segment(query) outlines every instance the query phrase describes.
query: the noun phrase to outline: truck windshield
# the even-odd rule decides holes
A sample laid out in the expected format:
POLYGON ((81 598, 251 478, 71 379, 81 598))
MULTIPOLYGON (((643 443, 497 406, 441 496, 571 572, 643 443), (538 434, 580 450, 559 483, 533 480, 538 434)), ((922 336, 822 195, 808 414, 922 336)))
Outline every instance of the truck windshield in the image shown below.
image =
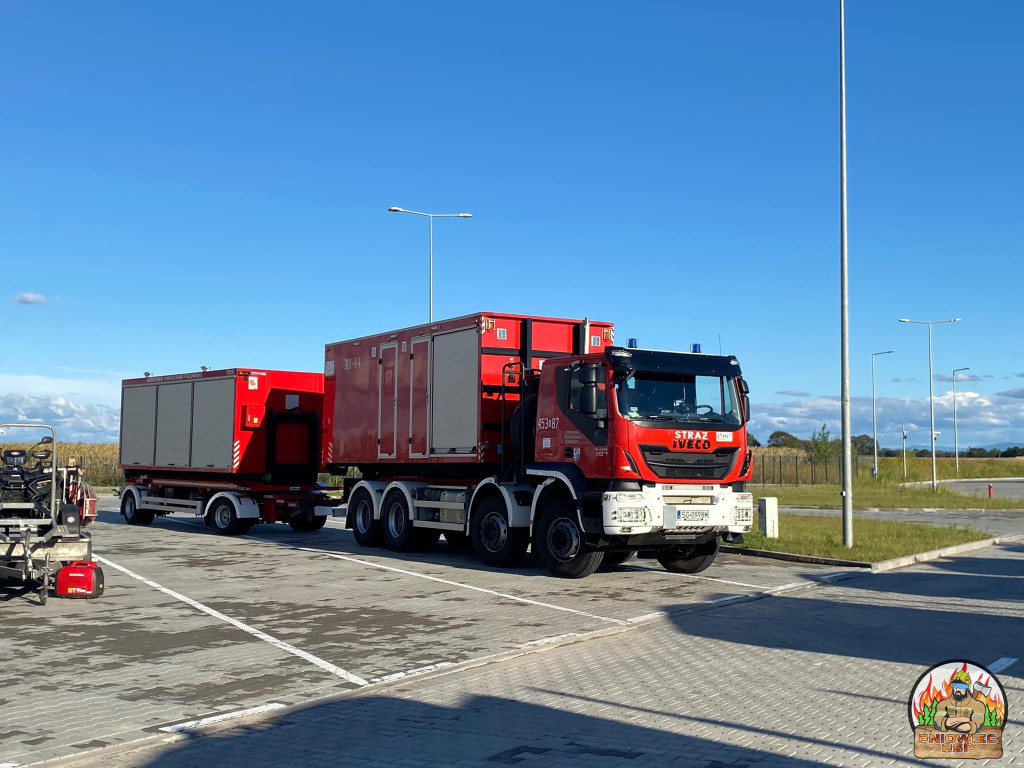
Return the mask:
POLYGON ((671 374, 638 371, 633 376, 617 383, 616 391, 617 407, 622 416, 636 420, 658 420, 688 423, 717 423, 733 426, 741 426, 742 422, 738 406, 734 378, 699 375, 671 374))

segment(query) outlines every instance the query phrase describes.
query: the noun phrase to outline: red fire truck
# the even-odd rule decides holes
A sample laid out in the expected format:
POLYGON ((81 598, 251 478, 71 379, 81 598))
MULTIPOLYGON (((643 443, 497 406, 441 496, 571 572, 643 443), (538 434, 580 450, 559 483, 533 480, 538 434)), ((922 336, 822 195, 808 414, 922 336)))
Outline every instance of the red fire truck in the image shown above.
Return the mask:
POLYGON ((743 489, 753 470, 744 427, 749 417, 748 390, 735 357, 616 348, 612 324, 485 312, 449 320, 327 345, 325 359, 323 458, 326 470, 339 475, 356 466, 362 478, 346 481, 347 523, 359 544, 408 551, 433 547, 442 533, 454 547, 472 547, 485 563, 501 566, 518 562, 530 545, 551 574, 578 579, 591 573, 602 563, 618 565, 637 552, 654 556, 670 571, 693 573, 706 569, 717 555, 720 539, 733 540, 751 529, 753 497, 743 489))
POLYGON ((320 461, 321 416, 323 409, 323 375, 241 367, 229 369, 131 379, 122 381, 120 461, 125 477, 121 495, 121 513, 130 525, 148 525, 156 516, 185 511, 200 516, 219 533, 233 535, 245 533, 257 522, 286 522, 299 532, 322 529, 336 501, 328 497, 317 484, 320 461))

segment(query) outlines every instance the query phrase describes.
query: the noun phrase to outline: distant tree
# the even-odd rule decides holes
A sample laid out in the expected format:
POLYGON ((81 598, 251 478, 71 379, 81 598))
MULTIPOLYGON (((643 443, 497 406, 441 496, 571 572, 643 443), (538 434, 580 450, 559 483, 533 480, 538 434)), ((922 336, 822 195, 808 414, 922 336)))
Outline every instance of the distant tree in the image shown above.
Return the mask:
POLYGON ((979 447, 969 447, 965 455, 971 458, 986 458, 990 455, 986 449, 979 447))
POLYGON ((747 442, 749 447, 761 447, 761 444, 752 434, 748 433, 747 436, 747 442))
POLYGON ((856 455, 873 455, 874 445, 874 439, 869 435, 863 434, 861 435, 853 436, 851 440, 853 453, 856 455))
POLYGON ((879 457, 892 458, 901 456, 901 452, 893 449, 879 449, 879 457))
POLYGON ((1024 447, 1016 446, 1012 446, 1001 452, 1000 456, 1005 458, 1009 458, 1018 457, 1024 456, 1024 447))
POLYGON ((769 447, 784 448, 803 448, 802 441, 790 433, 780 430, 776 430, 769 436, 767 444, 769 447))
POLYGON ((823 423, 822 427, 812 433, 810 440, 810 451, 813 456, 818 459, 827 459, 836 454, 835 443, 832 439, 826 424, 823 423))

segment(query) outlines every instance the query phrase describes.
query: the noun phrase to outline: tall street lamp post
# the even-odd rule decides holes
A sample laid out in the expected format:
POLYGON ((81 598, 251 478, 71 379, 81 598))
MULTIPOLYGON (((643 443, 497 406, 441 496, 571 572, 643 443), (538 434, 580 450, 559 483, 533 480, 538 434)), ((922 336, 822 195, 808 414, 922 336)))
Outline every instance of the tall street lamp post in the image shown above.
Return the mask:
POLYGON ((429 322, 433 323, 433 256, 432 233, 433 218, 457 217, 460 218, 471 218, 473 214, 467 213, 445 214, 433 214, 409 210, 398 207, 390 207, 387 212, 399 212, 428 217, 429 245, 429 322))
POLYGON ((961 371, 971 370, 969 367, 954 369, 952 373, 953 403, 954 435, 955 473, 959 478, 959 463, 958 440, 957 415, 957 411, 956 390, 955 386, 957 373, 961 371))
POLYGON ((873 477, 877 479, 878 471, 878 454, 877 431, 876 406, 875 369, 875 358, 880 355, 884 355, 894 353, 895 349, 882 352, 872 353, 871 357, 872 367, 872 412, 873 434, 873 452, 874 456, 873 469, 873 477))
POLYGON ((932 358, 932 325, 957 322, 961 321, 961 318, 952 318, 947 320, 929 321, 912 320, 903 318, 898 321, 903 323, 924 324, 928 326, 929 381, 929 393, 931 440, 932 470, 932 490, 937 491, 936 452, 935 443, 936 439, 934 413, 933 373, 932 358))
POLYGON ((853 548, 852 463, 852 442, 850 416, 849 333, 848 292, 847 227, 846 134, 845 44, 845 0, 840 0, 839 5, 839 77, 840 115, 839 135, 840 143, 840 251, 841 333, 841 434, 843 543, 846 548, 853 548))

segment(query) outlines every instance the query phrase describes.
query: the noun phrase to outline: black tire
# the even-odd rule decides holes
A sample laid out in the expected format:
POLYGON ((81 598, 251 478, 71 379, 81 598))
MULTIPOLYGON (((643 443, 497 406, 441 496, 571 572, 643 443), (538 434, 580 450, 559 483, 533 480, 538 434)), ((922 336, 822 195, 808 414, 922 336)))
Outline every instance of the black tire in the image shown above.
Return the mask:
POLYGON ((325 525, 327 520, 327 516, 314 516, 307 518, 305 514, 300 514, 289 519, 288 524, 295 532, 314 532, 322 529, 325 525))
POLYGON ((213 523, 213 528, 218 534, 235 536, 245 534, 252 528, 254 521, 250 519, 243 519, 238 517, 234 504, 226 498, 221 498, 212 503, 208 509, 208 513, 213 523))
POLYGON ((449 531, 445 531, 444 536, 451 550, 458 552, 467 552, 473 549, 472 542, 470 536, 464 533, 449 531))
POLYGON ((485 563, 492 566, 508 566, 517 564, 521 561, 529 544, 528 530, 521 528, 514 528, 509 525, 508 512, 503 499, 498 496, 492 496, 481 503, 472 514, 470 538, 473 548, 480 559, 485 563))
POLYGON ((604 567, 618 566, 624 564, 636 555, 636 550, 626 550, 622 551, 605 551, 601 565, 604 567))
POLYGON ((657 552, 656 556, 658 560, 666 570, 676 573, 696 574, 707 569, 714 562, 719 550, 719 540, 716 536, 713 540, 701 544, 684 546, 657 552))
POLYGON ((148 525, 153 522, 155 515, 153 511, 139 509, 134 494, 129 491, 125 491, 121 500, 121 513, 128 525, 148 525))
POLYGON ((542 562, 551 574, 564 578, 583 578, 593 573, 601 565, 604 553, 587 545, 584 534, 580 527, 578 513, 574 503, 566 502, 558 502, 549 506, 543 513, 536 535, 536 544, 542 562))
POLYGON ((380 547, 385 543, 383 527, 381 520, 375 520, 373 516, 373 500, 366 488, 359 488, 352 493, 349 499, 347 515, 352 516, 352 530, 357 543, 364 547, 380 547))
POLYGON ((393 490, 385 496, 381 517, 386 545, 392 550, 398 552, 411 552, 419 548, 415 529, 409 517, 409 508, 404 494, 399 490, 393 490))

